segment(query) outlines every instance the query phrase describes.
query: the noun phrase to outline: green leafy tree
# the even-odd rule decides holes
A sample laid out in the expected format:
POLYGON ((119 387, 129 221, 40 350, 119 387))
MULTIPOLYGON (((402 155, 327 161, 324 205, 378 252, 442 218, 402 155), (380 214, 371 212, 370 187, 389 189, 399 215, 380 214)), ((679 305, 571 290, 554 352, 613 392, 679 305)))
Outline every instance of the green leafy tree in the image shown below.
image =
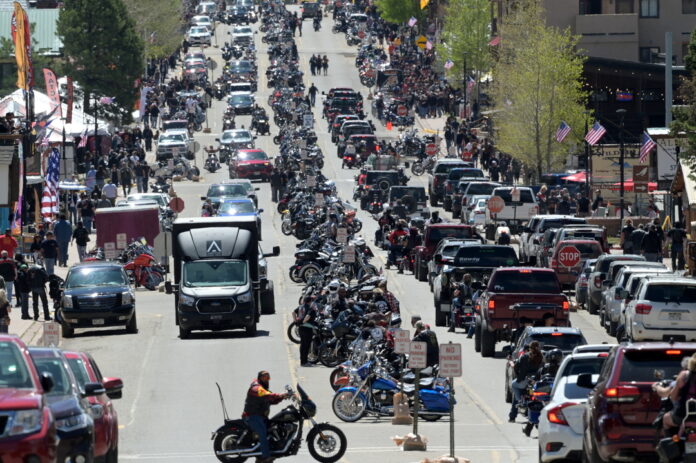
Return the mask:
POLYGON ((420 9, 420 0, 376 0, 375 3, 382 18, 389 22, 398 24, 406 22, 412 17, 416 18, 420 21, 425 15, 424 10, 420 9))
POLYGON ((680 137, 686 134, 686 139, 687 143, 682 145, 679 157, 680 162, 684 162, 692 169, 696 168, 696 29, 691 36, 687 54, 684 59, 688 76, 684 77, 680 86, 679 95, 685 104, 673 108, 673 121, 671 125, 671 133, 676 137, 680 137))
POLYGON ((139 36, 122 0, 65 0, 58 19, 57 29, 64 45, 65 63, 65 71, 81 85, 85 92, 85 109, 90 107, 90 96, 97 95, 113 97, 126 118, 138 96, 133 84, 143 73, 143 43, 139 36))
POLYGON ((136 31, 145 44, 145 55, 149 58, 162 58, 170 56, 182 42, 184 37, 184 30, 182 22, 181 0, 123 0, 130 15, 134 19, 136 31))
MULTIPOLYGON (((0 75, 0 94, 5 95, 13 92, 18 88, 16 87, 17 75, 17 68, 14 53, 14 44, 10 38, 0 37, 0 63, 3 63, 3 71, 0 75)), ((36 23, 31 23, 30 27, 32 32, 32 60, 34 75, 34 88, 45 89, 45 85, 42 68, 48 68, 53 70, 57 76, 61 75, 62 64, 60 59, 55 57, 44 55, 42 51, 36 48, 38 43, 34 37, 36 23)))
POLYGON ((437 47, 438 55, 442 61, 450 60, 455 64, 447 73, 453 83, 460 85, 463 81, 464 72, 471 73, 472 71, 485 72, 489 70, 491 61, 488 46, 490 38, 490 0, 451 0, 446 8, 442 36, 442 42, 437 47))
POLYGON ((566 121, 575 131, 569 139, 581 137, 586 116, 585 109, 588 94, 582 86, 583 57, 576 53, 578 37, 571 35, 568 30, 562 31, 545 25, 543 9, 536 0, 523 0, 501 28, 500 57, 493 70, 493 98, 498 112, 495 117, 498 147, 533 168, 537 175, 562 167, 568 153, 568 146, 555 142, 555 134, 561 120, 566 121))

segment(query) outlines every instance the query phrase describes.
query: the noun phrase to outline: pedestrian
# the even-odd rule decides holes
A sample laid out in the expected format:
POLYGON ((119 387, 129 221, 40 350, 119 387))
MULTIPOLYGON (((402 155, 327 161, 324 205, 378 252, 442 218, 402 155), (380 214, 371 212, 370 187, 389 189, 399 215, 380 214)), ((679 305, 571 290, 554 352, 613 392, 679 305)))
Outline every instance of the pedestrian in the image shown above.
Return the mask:
POLYGON ((32 295, 34 320, 38 320, 39 315, 38 308, 38 303, 40 298, 43 307, 44 319, 46 321, 50 321, 51 319, 48 306, 48 301, 45 288, 46 283, 49 281, 49 277, 45 270, 41 267, 33 266, 28 271, 27 282, 32 295))
POLYGON ((674 227, 668 232, 667 237, 671 242, 671 248, 670 253, 672 264, 672 270, 684 270, 685 263, 684 254, 684 241, 687 235, 680 222, 675 222, 674 227))
POLYGON ((604 199, 601 194, 601 190, 596 190, 595 195, 596 193, 595 199, 592 204, 592 211, 595 216, 599 213, 598 209, 604 206, 604 199))
POLYGON ((15 251, 18 247, 18 243, 16 239, 12 236, 11 229, 5 229, 5 233, 0 239, 0 251, 7 251, 10 258, 14 257, 15 251))
POLYGON ((427 366, 433 366, 439 363, 439 344, 435 332, 431 330, 429 325, 426 324, 422 321, 417 321, 415 325, 416 330, 413 341, 420 342, 426 342, 426 354, 427 366))
MULTIPOLYGON (((115 206, 115 202, 118 194, 118 187, 113 182, 112 178, 109 178, 108 182, 102 190, 102 197, 107 199, 110 203, 111 207, 115 206)), ((113 167, 114 171, 115 171, 115 166, 113 167)))
POLYGON ((87 243, 90 241, 89 234, 81 221, 78 221, 77 226, 73 232, 72 236, 72 240, 74 240, 77 246, 77 249, 80 262, 83 262, 86 256, 86 251, 87 243))
POLYGON ((136 186, 138 193, 144 193, 144 189, 143 185, 144 181, 144 176, 143 167, 140 161, 137 161, 133 170, 135 176, 136 186))
POLYGON ((120 173, 120 181, 124 196, 127 197, 130 193, 132 185, 132 174, 130 168, 125 164, 120 170, 119 175, 120 173))
POLYGON ((587 197, 587 194, 584 190, 580 195, 580 196, 577 200, 578 207, 577 216, 580 217, 585 217, 589 216, 590 212, 590 201, 587 197))
POLYGON ((41 244, 43 240, 42 236, 38 234, 33 236, 33 240, 30 246, 30 251, 32 255, 32 259, 35 264, 41 261, 41 244))
POLYGON ((317 306, 312 302, 312 297, 308 296, 304 298, 303 303, 297 310, 297 323, 299 323, 300 351, 300 362, 302 367, 310 367, 311 365, 308 360, 315 329, 316 322, 318 315, 317 306))
POLYGON ((149 125, 146 124, 142 132, 142 136, 145 143, 145 149, 148 153, 152 150, 153 132, 149 125))
POLYGON ((311 105, 313 106, 315 105, 316 95, 318 91, 317 87, 316 87, 313 82, 308 90, 308 92, 309 96, 311 105))
POLYGON ((5 290, 0 290, 0 334, 7 334, 9 329, 10 322, 11 304, 8 298, 5 290))
POLYGON ((78 209, 80 212, 80 218, 89 234, 91 231, 92 225, 94 217, 94 205, 91 199, 87 195, 83 193, 80 200, 77 205, 78 209))
POLYGON ((316 74, 316 55, 312 55, 312 56, 309 61, 310 69, 312 75, 315 76, 316 74))
POLYGON ((58 222, 54 226, 53 231, 54 229, 55 238, 59 247, 59 266, 67 267, 67 263, 69 251, 69 246, 73 231, 73 227, 66 219, 66 215, 61 214, 58 222))
POLYGON ((4 278, 5 286, 5 291, 6 291, 8 300, 11 301, 13 293, 14 285, 17 275, 17 268, 15 260, 9 257, 8 251, 2 250, 4 251, 0 251, 0 277, 4 278))
POLYGON ((54 275, 54 270, 55 264, 59 254, 59 245, 55 238, 53 232, 47 232, 44 240, 41 244, 41 255, 43 259, 45 268, 48 275, 54 275))
POLYGON ((641 249, 646 260, 650 262, 661 262, 662 242, 658 233, 655 225, 651 225, 647 234, 642 240, 641 249))
POLYGON ((327 74, 329 71, 329 59, 325 54, 324 57, 321 61, 321 67, 324 71, 324 75, 328 75, 327 74))
POLYGON ((622 249, 624 254, 633 254, 633 242, 630 237, 635 230, 632 219, 627 219, 626 224, 621 231, 620 238, 620 245, 622 249))
POLYGON ((143 175, 143 192, 147 194, 149 188, 148 184, 148 180, 150 177, 151 169, 149 165, 146 161, 142 161, 143 175))
POLYGON ((282 179, 280 171, 275 167, 272 172, 270 180, 270 184, 272 192, 272 202, 278 203, 279 198, 279 193, 282 186, 282 179))
POLYGON ((301 17, 297 17, 296 20, 296 26, 298 30, 300 38, 301 36, 302 38, 302 29, 303 21, 301 17))
POLYGON ((21 319, 26 320, 32 319, 28 313, 30 288, 28 281, 28 265, 24 263, 19 266, 15 283, 15 289, 19 298, 21 309, 21 319))

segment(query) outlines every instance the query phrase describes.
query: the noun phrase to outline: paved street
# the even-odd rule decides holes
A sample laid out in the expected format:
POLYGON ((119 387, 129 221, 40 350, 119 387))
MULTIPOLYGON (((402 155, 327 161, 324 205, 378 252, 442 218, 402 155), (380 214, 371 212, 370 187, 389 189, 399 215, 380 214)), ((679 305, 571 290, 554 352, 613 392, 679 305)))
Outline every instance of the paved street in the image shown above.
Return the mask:
MULTIPOLYGON (((318 406, 317 419, 337 424, 347 434, 349 445, 344 461, 368 463, 412 462, 446 453, 449 444, 447 420, 421 424, 420 432, 430 440, 426 454, 403 452, 392 443, 391 436, 408 433, 410 428, 391 425, 389 420, 364 419, 354 424, 340 422, 331 411, 332 391, 328 383, 329 369, 322 367, 300 368, 298 347, 287 340, 285 330, 302 288, 288 279, 287 269, 294 262, 295 238, 281 234, 279 216, 270 200, 269 184, 259 184, 259 206, 264 209, 264 250, 269 251, 275 244, 281 246, 281 256, 269 259, 269 275, 275 284, 277 314, 262 316, 257 338, 247 338, 242 331, 221 333, 195 332, 190 340, 179 340, 174 318, 174 298, 163 293, 137 290, 137 309, 140 332, 136 335, 125 335, 122 330, 79 332, 76 338, 62 341, 62 348, 88 351, 95 357, 104 375, 121 377, 125 384, 123 399, 116 403, 121 423, 120 454, 122 461, 216 462, 212 449, 211 432, 222 424, 222 413, 215 383, 220 383, 231 417, 240 416, 248 384, 262 368, 271 371, 271 388, 278 391, 286 384, 302 383, 318 406)), ((484 359, 474 353, 473 342, 460 333, 452 334, 441 328, 437 330, 440 343, 450 341, 463 343, 465 377, 456 380, 456 434, 457 454, 477 462, 537 462, 537 442, 522 435, 521 424, 507 424, 508 405, 503 398, 504 360, 500 354, 494 359, 484 359)), ((331 34, 331 18, 324 18, 321 32, 314 32, 309 21, 304 23, 303 36, 296 38, 307 86, 313 82, 323 92, 335 86, 361 88, 354 62, 354 48, 346 46, 343 35, 331 34), (307 59, 314 53, 328 54, 330 64, 328 76, 310 76, 307 59)), ((413 314, 419 314, 434 327, 434 309, 427 283, 417 282, 411 274, 401 275, 386 270, 391 289, 401 301, 402 319, 407 322, 413 314)), ((342 170, 319 110, 319 101, 315 110, 316 128, 326 161, 324 175, 335 180, 341 198, 351 199, 356 171, 342 170)), ((201 182, 175 183, 175 191, 187 204, 182 216, 199 216, 200 196, 205 194, 209 184, 227 179, 227 170, 223 169, 214 174, 203 171, 201 182)), ((220 133, 225 103, 216 101, 208 114, 211 134, 196 134, 201 146, 218 145, 214 140, 220 133)), ((589 342, 610 341, 594 319, 581 312, 572 314, 573 325, 582 329, 589 342)), ((267 56, 257 33, 260 82, 256 101, 265 104, 269 93, 265 79, 267 56)), ((364 225, 362 234, 370 244, 377 224, 366 213, 360 212, 364 225)), ((273 156, 278 152, 268 135, 257 139, 257 145, 273 156)), ((205 52, 218 62, 217 75, 223 63, 218 48, 209 48, 205 52)), ((305 447, 297 457, 282 460, 290 463, 311 461, 305 447)), ((219 46, 227 39, 228 26, 220 25, 216 32, 219 46)), ((237 118, 237 127, 250 125, 250 116, 237 118)), ((379 250, 375 265, 384 266, 386 254, 379 250)), ((427 176, 410 180, 415 185, 426 185, 427 176)), ((397 134, 380 128, 377 135, 393 137, 397 134)), ((205 153, 201 150, 196 157, 202 171, 205 153)), ((428 120, 427 125, 438 129, 436 121, 428 120)), ((367 88, 360 89, 367 97, 367 88)))

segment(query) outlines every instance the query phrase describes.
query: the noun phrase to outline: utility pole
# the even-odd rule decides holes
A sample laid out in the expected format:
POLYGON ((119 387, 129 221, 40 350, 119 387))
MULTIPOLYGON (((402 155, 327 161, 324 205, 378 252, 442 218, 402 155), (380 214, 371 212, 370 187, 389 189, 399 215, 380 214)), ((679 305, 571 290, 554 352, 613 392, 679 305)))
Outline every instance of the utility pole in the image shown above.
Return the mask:
POLYGON ((468 52, 463 52, 463 59, 464 57, 463 66, 463 82, 464 104, 464 117, 467 128, 469 119, 468 114, 468 95, 467 88, 468 84, 467 79, 467 58, 468 52))
POLYGON ((623 225, 624 215, 625 172, 624 164, 625 162, 624 129, 624 121, 627 110, 622 108, 615 111, 619 114, 620 122, 619 128, 620 156, 619 163, 620 161, 620 229, 623 225))
POLYGON ((672 62, 673 49, 672 32, 666 32, 665 35, 665 127, 670 127, 672 120, 672 111, 673 89, 672 71, 673 61, 672 62))

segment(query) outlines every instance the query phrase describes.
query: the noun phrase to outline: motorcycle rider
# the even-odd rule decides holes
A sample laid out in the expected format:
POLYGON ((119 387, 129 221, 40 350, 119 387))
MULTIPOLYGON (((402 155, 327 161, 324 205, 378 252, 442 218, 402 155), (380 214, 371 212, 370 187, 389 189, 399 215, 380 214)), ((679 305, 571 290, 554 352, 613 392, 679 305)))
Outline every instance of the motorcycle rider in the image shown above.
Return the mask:
POLYGON ((427 224, 436 224, 443 223, 443 219, 439 216, 439 211, 433 211, 431 215, 430 219, 428 219, 427 224))
POLYGON ((467 300, 473 301, 473 291, 471 287, 472 278, 470 274, 468 273, 463 276, 462 282, 454 284, 455 288, 453 294, 451 316, 449 332, 455 332, 455 329, 457 314, 461 312, 463 306, 467 300))
POLYGON ((439 344, 435 332, 430 329, 430 326, 421 321, 417 321, 415 324, 416 329, 413 341, 420 342, 426 342, 427 346, 427 352, 426 354, 428 367, 433 366, 439 363, 439 344))
POLYGON ((220 166, 219 161, 216 154, 217 150, 211 145, 205 149, 208 156, 205 164, 209 171, 212 166, 216 171, 220 166))
POLYGON ((399 256, 402 256, 405 251, 406 245, 404 241, 407 239, 410 234, 406 221, 402 219, 397 222, 397 227, 389 234, 388 239, 390 243, 390 252, 388 258, 388 265, 395 265, 399 256))
POLYGON ((563 359, 563 352, 558 348, 554 348, 546 353, 544 357, 545 362, 543 366, 538 373, 538 377, 541 378, 547 376, 555 377, 558 370, 563 359))
POLYGON ((541 366, 544 359, 541 350, 541 344, 537 341, 532 341, 529 345, 529 350, 522 355, 514 364, 514 370, 515 378, 512 383, 511 387, 513 394, 513 399, 509 415, 508 422, 514 423, 518 413, 518 404, 522 398, 524 392, 528 385, 528 377, 535 374, 541 366))
POLYGON ((270 410, 270 406, 278 403, 285 399, 291 397, 291 393, 279 394, 269 392, 270 372, 262 370, 258 374, 256 380, 253 381, 248 389, 245 401, 244 410, 242 417, 249 428, 259 436, 259 443, 262 456, 257 459, 257 463, 270 463, 273 459, 271 455, 267 434, 267 422, 270 410))

